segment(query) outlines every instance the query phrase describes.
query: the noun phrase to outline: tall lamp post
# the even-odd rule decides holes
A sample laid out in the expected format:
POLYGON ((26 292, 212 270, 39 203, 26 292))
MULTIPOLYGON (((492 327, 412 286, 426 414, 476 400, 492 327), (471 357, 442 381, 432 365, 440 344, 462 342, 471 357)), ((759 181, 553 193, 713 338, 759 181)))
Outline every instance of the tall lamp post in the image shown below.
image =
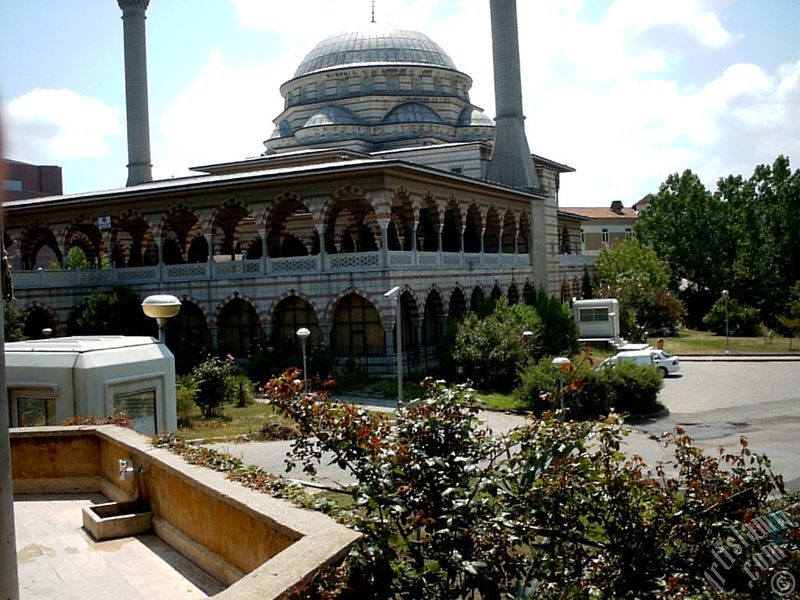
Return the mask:
POLYGON ((525 343, 526 358, 530 360, 530 348, 531 340, 533 336, 533 332, 529 330, 522 331, 522 336, 525 343))
POLYGON ((563 393, 563 372, 566 365, 570 364, 569 358, 565 357, 557 357, 551 360, 551 364, 559 369, 559 405, 562 412, 561 417, 562 421, 564 417, 563 412, 564 408, 563 393))
POLYGON ((170 295, 151 295, 144 299, 141 305, 145 315, 155 319, 158 325, 159 335, 159 344, 165 344, 165 328, 167 319, 176 316, 181 308, 181 303, 177 297, 170 295))
POLYGON ((726 346, 726 353, 729 353, 730 348, 729 341, 729 315, 728 310, 729 290, 722 290, 722 297, 725 302, 725 324, 726 346))
POLYGON ((303 389, 304 395, 307 391, 307 373, 306 350, 306 346, 307 340, 311 333, 309 329, 304 327, 300 328, 296 331, 296 335, 300 338, 301 342, 302 353, 303 367, 303 389))
POLYGON ((403 401, 403 385, 402 352, 402 327, 401 318, 402 308, 400 298, 400 286, 395 286, 383 295, 384 297, 395 302, 396 322, 396 346, 398 391, 397 392, 397 406, 400 407, 403 401))

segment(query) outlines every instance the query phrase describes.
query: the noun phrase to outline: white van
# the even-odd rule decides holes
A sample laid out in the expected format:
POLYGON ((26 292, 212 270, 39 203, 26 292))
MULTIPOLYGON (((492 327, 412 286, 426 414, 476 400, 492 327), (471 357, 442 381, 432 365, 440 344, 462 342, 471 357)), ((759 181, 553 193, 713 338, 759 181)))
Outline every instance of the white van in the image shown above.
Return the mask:
POLYGON ((601 368, 609 365, 628 361, 636 364, 653 366, 664 377, 677 372, 680 370, 680 363, 678 357, 669 354, 662 350, 647 346, 642 349, 622 351, 615 355, 607 358, 600 364, 601 368))
POLYGON ((653 351, 649 349, 642 350, 624 351, 604 359, 600 365, 600 367, 604 367, 623 362, 632 362, 639 365, 656 366, 652 352, 653 351))

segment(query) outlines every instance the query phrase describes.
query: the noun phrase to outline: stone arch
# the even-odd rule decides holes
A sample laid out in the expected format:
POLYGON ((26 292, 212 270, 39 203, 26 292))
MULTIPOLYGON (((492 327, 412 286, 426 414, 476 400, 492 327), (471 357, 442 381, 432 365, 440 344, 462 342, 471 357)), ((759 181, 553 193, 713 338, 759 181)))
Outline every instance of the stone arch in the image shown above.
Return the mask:
POLYGON ((530 242, 529 238, 531 229, 530 230, 531 225, 527 213, 522 213, 519 220, 519 225, 517 235, 517 239, 518 253, 523 254, 528 254, 530 251, 530 242))
POLYGON ((442 251, 447 252, 461 252, 461 232, 463 219, 457 203, 453 197, 445 204, 442 216, 442 251))
POLYGON ((19 239, 19 248, 22 270, 33 270, 37 268, 47 268, 50 262, 56 261, 59 265, 63 265, 63 254, 48 222, 42 220, 38 220, 29 223, 21 233, 19 239), (48 250, 41 257, 40 254, 44 247, 48 250))
POLYGON ((229 354, 237 358, 246 358, 265 347, 265 343, 262 320, 254 304, 235 292, 232 298, 217 308, 216 317, 218 332, 218 346, 221 354, 229 354))
POLYGON ((374 251, 380 246, 380 231, 376 220, 377 212, 372 198, 368 196, 359 188, 351 186, 344 186, 331 195, 322 210, 324 227, 324 240, 326 251, 331 254, 349 252, 374 251))
POLYGON ((517 220, 514 213, 511 209, 507 209, 503 218, 502 237, 501 245, 503 254, 515 254, 515 241, 517 234, 517 220))
POLYGON ((460 285, 452 290, 448 304, 448 319, 455 320, 461 320, 466 314, 468 309, 464 292, 460 285))
POLYGON ((211 214, 210 229, 212 236, 213 246, 210 250, 214 256, 228 257, 232 260, 239 260, 248 254, 248 248, 257 242, 260 248, 260 238, 254 214, 245 203, 235 198, 228 198, 211 214))
POLYGON ((192 246, 197 244, 196 239, 201 238, 205 239, 201 218, 195 210, 183 203, 172 206, 162 218, 158 226, 158 236, 162 243, 162 259, 165 264, 179 264, 187 262, 200 262, 197 252, 191 252, 192 246))
POLYGON ((477 204, 472 203, 467 210, 465 220, 465 224, 463 236, 464 242, 464 253, 479 253, 481 249, 482 218, 477 204))
POLYGON ((490 294, 490 298, 494 301, 496 301, 502 298, 503 294, 500 286, 499 283, 495 283, 490 294))
POLYGON ((515 283, 512 282, 509 286, 507 292, 507 298, 509 305, 514 305, 518 303, 520 298, 518 289, 515 283))
POLYGON ((111 265, 118 268, 127 267, 153 266, 157 264, 158 254, 154 241, 154 236, 147 215, 143 215, 134 209, 127 209, 114 221, 109 234, 109 259, 111 265))
POLYGON ((23 329, 25 336, 29 339, 42 339, 46 337, 41 331, 45 328, 53 329, 50 337, 56 337, 61 325, 57 314, 52 308, 35 301, 23 312, 24 320, 23 329))
POLYGON ((423 347, 430 348, 435 348, 442 333, 445 316, 444 305, 441 293, 435 285, 433 285, 427 295, 423 312, 422 340, 421 341, 423 347))
POLYGON ((331 301, 331 349, 335 356, 354 358, 367 356, 385 356, 385 335, 382 316, 379 308, 362 292, 352 289, 348 293, 344 293, 331 301))
POLYGON ((281 194, 272 203, 265 217, 267 233, 267 248, 268 256, 272 258, 311 255, 320 254, 320 242, 318 233, 314 225, 314 218, 310 204, 297 194, 281 194))
POLYGON ((296 331, 303 326, 311 331, 309 342, 312 347, 321 345, 323 341, 322 331, 319 322, 319 312, 314 304, 303 294, 299 294, 293 290, 281 295, 280 299, 276 299, 269 311, 271 327, 271 345, 277 349, 288 347, 292 351, 301 352, 301 341, 297 338, 296 331))
POLYGON ((501 225, 499 213, 494 206, 490 206, 487 211, 483 236, 483 248, 485 253, 495 254, 500 252, 500 239, 501 225))
POLYGON ((408 251, 412 250, 412 230, 414 226, 415 217, 415 213, 412 201, 406 189, 401 186, 394 194, 392 201, 390 217, 390 221, 387 232, 388 246, 388 250, 401 250, 408 251))
POLYGON ((439 250, 438 236, 440 221, 436 203, 432 195, 428 192, 422 197, 418 213, 419 222, 417 226, 417 249, 421 251, 432 252, 439 250))
POLYGON ((469 309, 473 312, 486 300, 484 292, 480 284, 476 284, 473 289, 470 296, 470 300, 469 309))
POLYGON ((65 228, 62 238, 63 240, 62 245, 66 255, 72 247, 79 247, 83 252, 90 265, 98 268, 102 266, 102 256, 105 246, 102 234, 97 226, 95 219, 89 215, 85 214, 81 214, 73 219, 70 225, 65 228))
POLYGON ((184 295, 181 299, 182 304, 178 315, 168 320, 165 333, 166 344, 172 351, 175 357, 176 371, 181 374, 190 372, 192 368, 205 360, 212 350, 212 343, 208 316, 202 304, 189 296, 184 295))

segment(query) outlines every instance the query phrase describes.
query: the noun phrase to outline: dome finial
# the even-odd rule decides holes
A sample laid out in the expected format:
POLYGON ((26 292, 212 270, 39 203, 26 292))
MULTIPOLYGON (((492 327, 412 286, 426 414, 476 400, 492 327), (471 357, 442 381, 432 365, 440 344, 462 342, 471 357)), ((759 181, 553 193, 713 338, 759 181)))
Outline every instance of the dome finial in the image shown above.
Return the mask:
POLYGON ((373 23, 377 22, 375 20, 375 0, 372 0, 372 4, 371 23, 375 24, 373 23))

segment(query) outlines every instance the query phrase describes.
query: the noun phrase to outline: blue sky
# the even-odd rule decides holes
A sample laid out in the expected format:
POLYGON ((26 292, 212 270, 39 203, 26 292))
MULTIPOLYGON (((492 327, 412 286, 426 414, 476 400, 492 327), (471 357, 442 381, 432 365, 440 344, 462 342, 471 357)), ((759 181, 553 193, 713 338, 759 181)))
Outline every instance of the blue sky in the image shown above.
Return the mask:
MULTIPOLYGON (((800 168, 800 0, 518 0, 526 125, 532 151, 578 169, 562 179, 562 206, 603 206, 618 198, 627 206, 658 187, 668 174, 691 167, 710 186, 727 173, 751 174, 755 164, 771 163, 778 154, 786 154, 800 168)), ((152 155, 155 177, 183 176, 190 166, 233 160, 259 154, 283 105, 278 89, 315 44, 331 33, 370 21, 370 0, 294 0, 290 3, 260 0, 151 0, 147 23, 152 155)), ((7 157, 19 160, 63 166, 66 193, 121 187, 126 180, 126 155, 121 13, 115 0, 3 0, 0 4, 0 82, 7 157)), ((474 78, 471 100, 494 116, 488 0, 376 0, 376 20, 422 31, 440 44, 460 69, 474 78)))

